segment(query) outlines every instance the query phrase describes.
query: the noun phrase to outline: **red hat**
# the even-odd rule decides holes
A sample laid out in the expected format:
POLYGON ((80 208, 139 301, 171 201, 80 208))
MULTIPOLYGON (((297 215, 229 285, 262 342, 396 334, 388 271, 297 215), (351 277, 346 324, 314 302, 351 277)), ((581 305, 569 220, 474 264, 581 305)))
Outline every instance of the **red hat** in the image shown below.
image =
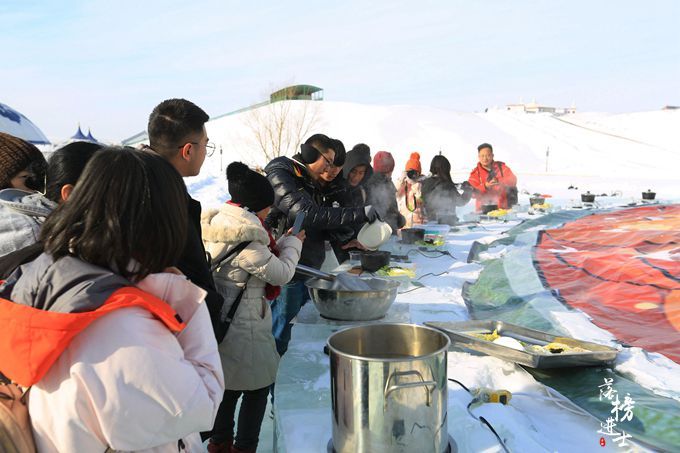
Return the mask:
POLYGON ((392 156, 389 152, 385 151, 380 151, 376 153, 373 159, 373 167, 374 171, 381 173, 391 173, 394 169, 395 164, 394 160, 392 156))
POLYGON ((415 152, 411 153, 410 157, 406 164, 405 171, 416 170, 420 175, 422 171, 421 169, 420 156, 418 152, 415 152))

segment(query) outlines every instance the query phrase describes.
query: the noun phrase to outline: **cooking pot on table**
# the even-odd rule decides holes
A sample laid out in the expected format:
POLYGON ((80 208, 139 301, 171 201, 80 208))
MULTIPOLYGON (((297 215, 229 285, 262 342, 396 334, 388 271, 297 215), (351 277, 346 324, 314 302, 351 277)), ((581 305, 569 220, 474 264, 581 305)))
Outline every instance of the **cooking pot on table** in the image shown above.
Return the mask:
POLYGON ((581 194, 581 201, 583 202, 590 203, 594 203, 595 199, 595 194, 591 194, 589 191, 584 194, 581 194))
POLYGON ((389 265, 391 253, 388 251, 362 251, 360 260, 362 269, 367 272, 374 272, 385 266, 389 265))
POLYGON ((458 224, 458 217, 454 214, 441 214, 437 215, 437 223, 452 226, 454 226, 458 224))
POLYGON ((327 339, 330 357, 331 391, 333 434, 332 441, 335 452, 369 452, 373 453, 394 452, 446 452, 448 447, 447 418, 447 353, 449 338, 441 332, 421 325, 384 323, 352 327, 335 333, 327 339))
POLYGON ((418 228, 404 228, 400 230, 401 238, 401 242, 405 244, 414 244, 415 242, 424 240, 425 230, 418 228))
POLYGON ((305 284, 308 289, 311 298, 318 311, 324 318, 349 321, 363 321, 379 319, 384 317, 396 298, 399 285, 399 281, 375 278, 370 279, 363 279, 372 289, 368 291, 351 291, 330 289, 334 283, 325 280, 317 279, 308 280, 305 284))
POLYGON ((486 204, 481 206, 481 210, 482 214, 487 214, 498 209, 498 205, 494 204, 486 204))
POLYGON ((651 191, 652 190, 649 190, 645 192, 642 192, 642 199, 645 200, 654 200, 656 195, 656 193, 651 191))

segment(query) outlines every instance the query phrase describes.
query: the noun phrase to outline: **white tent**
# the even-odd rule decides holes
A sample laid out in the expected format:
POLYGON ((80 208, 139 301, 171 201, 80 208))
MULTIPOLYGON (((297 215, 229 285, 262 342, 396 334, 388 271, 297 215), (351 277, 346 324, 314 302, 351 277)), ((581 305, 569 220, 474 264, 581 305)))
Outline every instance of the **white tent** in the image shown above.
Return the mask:
POLYGON ((43 145, 50 144, 50 142, 40 129, 24 115, 5 104, 0 103, 0 131, 20 138, 36 145, 43 145))

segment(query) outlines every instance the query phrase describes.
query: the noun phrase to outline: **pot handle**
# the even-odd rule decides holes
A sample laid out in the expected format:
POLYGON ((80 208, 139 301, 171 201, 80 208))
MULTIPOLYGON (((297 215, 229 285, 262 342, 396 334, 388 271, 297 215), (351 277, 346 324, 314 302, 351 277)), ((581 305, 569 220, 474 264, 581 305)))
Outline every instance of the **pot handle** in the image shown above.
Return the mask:
POLYGON ((410 370, 408 371, 396 371, 391 374, 387 380, 384 395, 384 410, 387 410, 387 401, 388 397, 393 391, 404 388, 425 387, 426 394, 427 398, 426 403, 427 407, 431 405, 431 393, 436 386, 436 381, 425 381, 421 373, 416 370, 410 370), (399 383, 398 378, 404 376, 417 376, 420 382, 413 382, 399 383), (389 384, 394 380, 396 382, 392 385, 389 384), (433 390, 428 389, 431 385, 433 390))

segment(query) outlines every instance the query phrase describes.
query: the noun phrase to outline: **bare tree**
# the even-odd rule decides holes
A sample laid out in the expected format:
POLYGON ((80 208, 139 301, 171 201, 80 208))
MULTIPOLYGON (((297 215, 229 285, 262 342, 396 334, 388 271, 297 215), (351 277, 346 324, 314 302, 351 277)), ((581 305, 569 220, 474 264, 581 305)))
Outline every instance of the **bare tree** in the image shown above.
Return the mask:
MULTIPOLYGON (((277 157, 285 155, 291 155, 295 153, 304 139, 317 125, 319 118, 319 106, 316 101, 290 100, 283 100, 272 102, 265 102, 249 111, 244 118, 245 125, 251 132, 251 138, 268 162, 277 157)), ((294 94, 294 88, 290 86, 288 94, 287 98, 294 94)))

